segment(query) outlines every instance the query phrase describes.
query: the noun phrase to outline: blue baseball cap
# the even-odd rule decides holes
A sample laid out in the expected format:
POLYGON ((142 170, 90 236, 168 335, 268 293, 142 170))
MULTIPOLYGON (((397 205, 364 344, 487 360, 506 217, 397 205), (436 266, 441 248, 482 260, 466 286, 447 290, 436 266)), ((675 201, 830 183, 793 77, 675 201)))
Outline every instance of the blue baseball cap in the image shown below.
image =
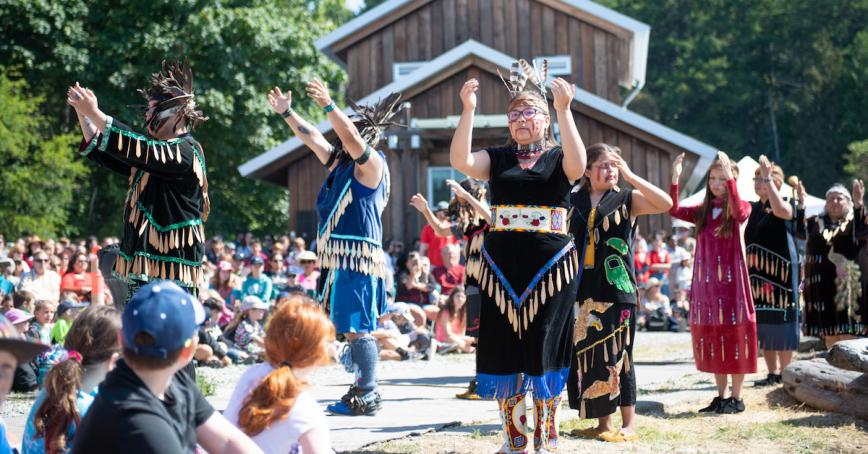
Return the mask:
POLYGON ((124 309, 122 320, 122 330, 125 347, 140 355, 159 358, 167 358, 169 354, 185 347, 205 318, 205 312, 198 300, 171 281, 154 281, 138 290, 124 309), (136 345, 135 338, 143 332, 155 339, 153 345, 145 346, 136 345))

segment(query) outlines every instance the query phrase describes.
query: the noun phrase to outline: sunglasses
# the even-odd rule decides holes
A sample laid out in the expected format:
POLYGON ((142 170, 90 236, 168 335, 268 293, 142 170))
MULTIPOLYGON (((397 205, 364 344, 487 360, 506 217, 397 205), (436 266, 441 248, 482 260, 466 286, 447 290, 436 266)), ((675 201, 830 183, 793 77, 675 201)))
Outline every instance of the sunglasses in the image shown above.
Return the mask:
POLYGON ((50 261, 47 258, 45 259, 38 258, 33 260, 34 263, 44 263, 50 261))
POLYGON ((535 117, 537 114, 544 113, 542 110, 534 107, 529 107, 519 110, 513 110, 508 112, 508 118, 509 122, 513 122, 518 121, 522 116, 525 120, 529 120, 535 117))

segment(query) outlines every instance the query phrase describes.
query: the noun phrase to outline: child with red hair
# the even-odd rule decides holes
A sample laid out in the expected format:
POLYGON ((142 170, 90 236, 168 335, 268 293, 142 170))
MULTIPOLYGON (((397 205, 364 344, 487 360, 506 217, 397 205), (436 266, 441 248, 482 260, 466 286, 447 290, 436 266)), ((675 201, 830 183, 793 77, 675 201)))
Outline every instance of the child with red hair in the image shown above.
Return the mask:
POLYGON ((280 306, 270 319, 264 342, 266 362, 250 367, 238 382, 224 414, 229 421, 236 425, 266 452, 332 453, 328 425, 324 414, 313 395, 305 389, 307 384, 303 378, 314 367, 328 362, 327 348, 335 336, 335 329, 328 317, 312 299, 297 294, 280 306))

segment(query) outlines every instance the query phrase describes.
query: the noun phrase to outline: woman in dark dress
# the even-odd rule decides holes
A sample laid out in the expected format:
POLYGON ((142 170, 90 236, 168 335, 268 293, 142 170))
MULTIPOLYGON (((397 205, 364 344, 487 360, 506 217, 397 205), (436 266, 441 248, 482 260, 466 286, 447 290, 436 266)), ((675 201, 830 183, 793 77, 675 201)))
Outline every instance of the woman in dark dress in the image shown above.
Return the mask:
POLYGON ((779 192, 784 180, 783 170, 778 166, 772 165, 765 156, 761 156, 754 180, 754 189, 761 200, 751 203, 752 208, 745 232, 746 251, 749 276, 753 299, 756 310, 758 341, 768 368, 767 378, 756 382, 754 386, 769 386, 781 383, 781 372, 789 363, 799 344, 799 283, 800 269, 799 258, 794 236, 797 225, 804 223, 804 206, 798 207, 793 199, 784 198, 779 192))
POLYGON ((859 265, 859 259, 865 248, 868 231, 865 208, 863 204, 864 186, 861 180, 854 180, 852 196, 848 190, 840 184, 833 185, 826 193, 826 203, 824 212, 807 220, 805 235, 807 239, 806 247, 804 296, 805 300, 805 335, 821 336, 830 348, 835 342, 858 336, 868 336, 868 306, 865 302, 864 277, 868 272, 868 268, 859 265))
POLYGON ((576 288, 575 273, 579 264, 575 246, 568 234, 566 220, 571 186, 584 173, 585 151, 570 109, 574 87, 561 79, 555 79, 551 84, 557 118, 561 129, 562 147, 549 140, 549 107, 545 97, 544 74, 540 75, 524 61, 514 63, 508 87, 512 99, 508 107, 510 145, 471 153, 472 125, 479 82, 473 78, 465 83, 460 94, 464 110, 451 145, 450 158, 453 167, 471 177, 489 181, 492 206, 492 223, 483 243, 480 278, 482 297, 477 363, 478 392, 481 397, 497 397, 503 426, 505 443, 500 452, 526 452, 528 440, 527 434, 525 393, 532 387, 535 411, 534 449, 538 452, 554 452, 557 448, 557 412, 563 387, 567 379, 571 353, 570 337, 576 288))
POLYGON ((636 390, 635 371, 632 362, 632 340, 635 334, 637 295, 632 246, 637 216, 667 212, 672 205, 671 199, 664 191, 633 173, 621 156, 619 147, 598 143, 587 148, 587 169, 581 187, 572 197, 573 211, 570 221, 570 231, 582 253, 582 269, 576 305, 576 319, 573 335, 575 349, 568 389, 570 407, 579 410, 581 418, 598 418, 598 427, 579 431, 575 435, 592 437, 611 442, 635 441, 637 437, 633 424, 635 414, 636 390), (623 425, 619 431, 614 428, 612 415, 620 407, 623 425), (635 189, 622 191, 618 186, 619 175, 635 189))

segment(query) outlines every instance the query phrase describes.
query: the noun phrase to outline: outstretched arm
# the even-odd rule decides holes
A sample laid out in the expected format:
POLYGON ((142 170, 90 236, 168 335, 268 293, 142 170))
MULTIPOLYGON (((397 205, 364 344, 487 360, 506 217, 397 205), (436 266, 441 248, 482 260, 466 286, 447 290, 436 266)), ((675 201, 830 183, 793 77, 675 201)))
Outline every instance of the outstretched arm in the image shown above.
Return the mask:
POLYGON ((584 174, 587 160, 585 148, 578 131, 570 107, 574 95, 575 87, 561 78, 557 78, 552 81, 553 102, 556 112, 558 122, 561 127, 561 138, 563 153, 563 170, 569 180, 574 183, 584 174))
POLYGON ((377 188, 383 176, 384 161, 378 153, 372 149, 371 145, 366 143, 350 118, 340 109, 336 107, 329 93, 326 85, 321 81, 315 79, 307 85, 307 94, 316 101, 319 106, 327 110, 328 119, 332 124, 344 148, 355 162, 355 175, 357 180, 368 188, 377 188))
POLYGON ((448 221, 440 221, 432 212, 426 199, 420 194, 418 193, 411 197, 410 204, 419 211, 423 215, 438 237, 447 237, 451 236, 450 225, 448 221))
POLYGON ((633 216, 662 213, 668 211, 673 205, 671 197, 661 189, 653 185, 646 180, 634 174, 622 157, 616 154, 612 154, 612 160, 621 173, 625 180, 635 188, 632 193, 633 198, 631 211, 633 216))
POLYGON ((317 128, 303 118, 292 109, 292 92, 288 90, 285 94, 281 92, 280 88, 275 86, 268 94, 269 103, 273 111, 283 117, 286 124, 290 127, 293 132, 305 145, 312 150, 321 163, 327 164, 333 148, 317 128))
POLYGON ((469 79, 462 87, 460 93, 463 108, 461 116, 450 146, 450 163, 452 167, 466 175, 478 179, 487 181, 490 176, 490 159, 487 151, 471 153, 473 121, 477 100, 476 92, 480 86, 477 79, 469 79))
POLYGON ((750 214, 751 210, 750 204, 742 201, 738 192, 737 182, 732 170, 733 165, 727 155, 723 151, 718 151, 718 159, 723 169, 723 173, 726 180, 728 195, 728 203, 731 215, 739 222, 743 222, 747 220, 750 214))

